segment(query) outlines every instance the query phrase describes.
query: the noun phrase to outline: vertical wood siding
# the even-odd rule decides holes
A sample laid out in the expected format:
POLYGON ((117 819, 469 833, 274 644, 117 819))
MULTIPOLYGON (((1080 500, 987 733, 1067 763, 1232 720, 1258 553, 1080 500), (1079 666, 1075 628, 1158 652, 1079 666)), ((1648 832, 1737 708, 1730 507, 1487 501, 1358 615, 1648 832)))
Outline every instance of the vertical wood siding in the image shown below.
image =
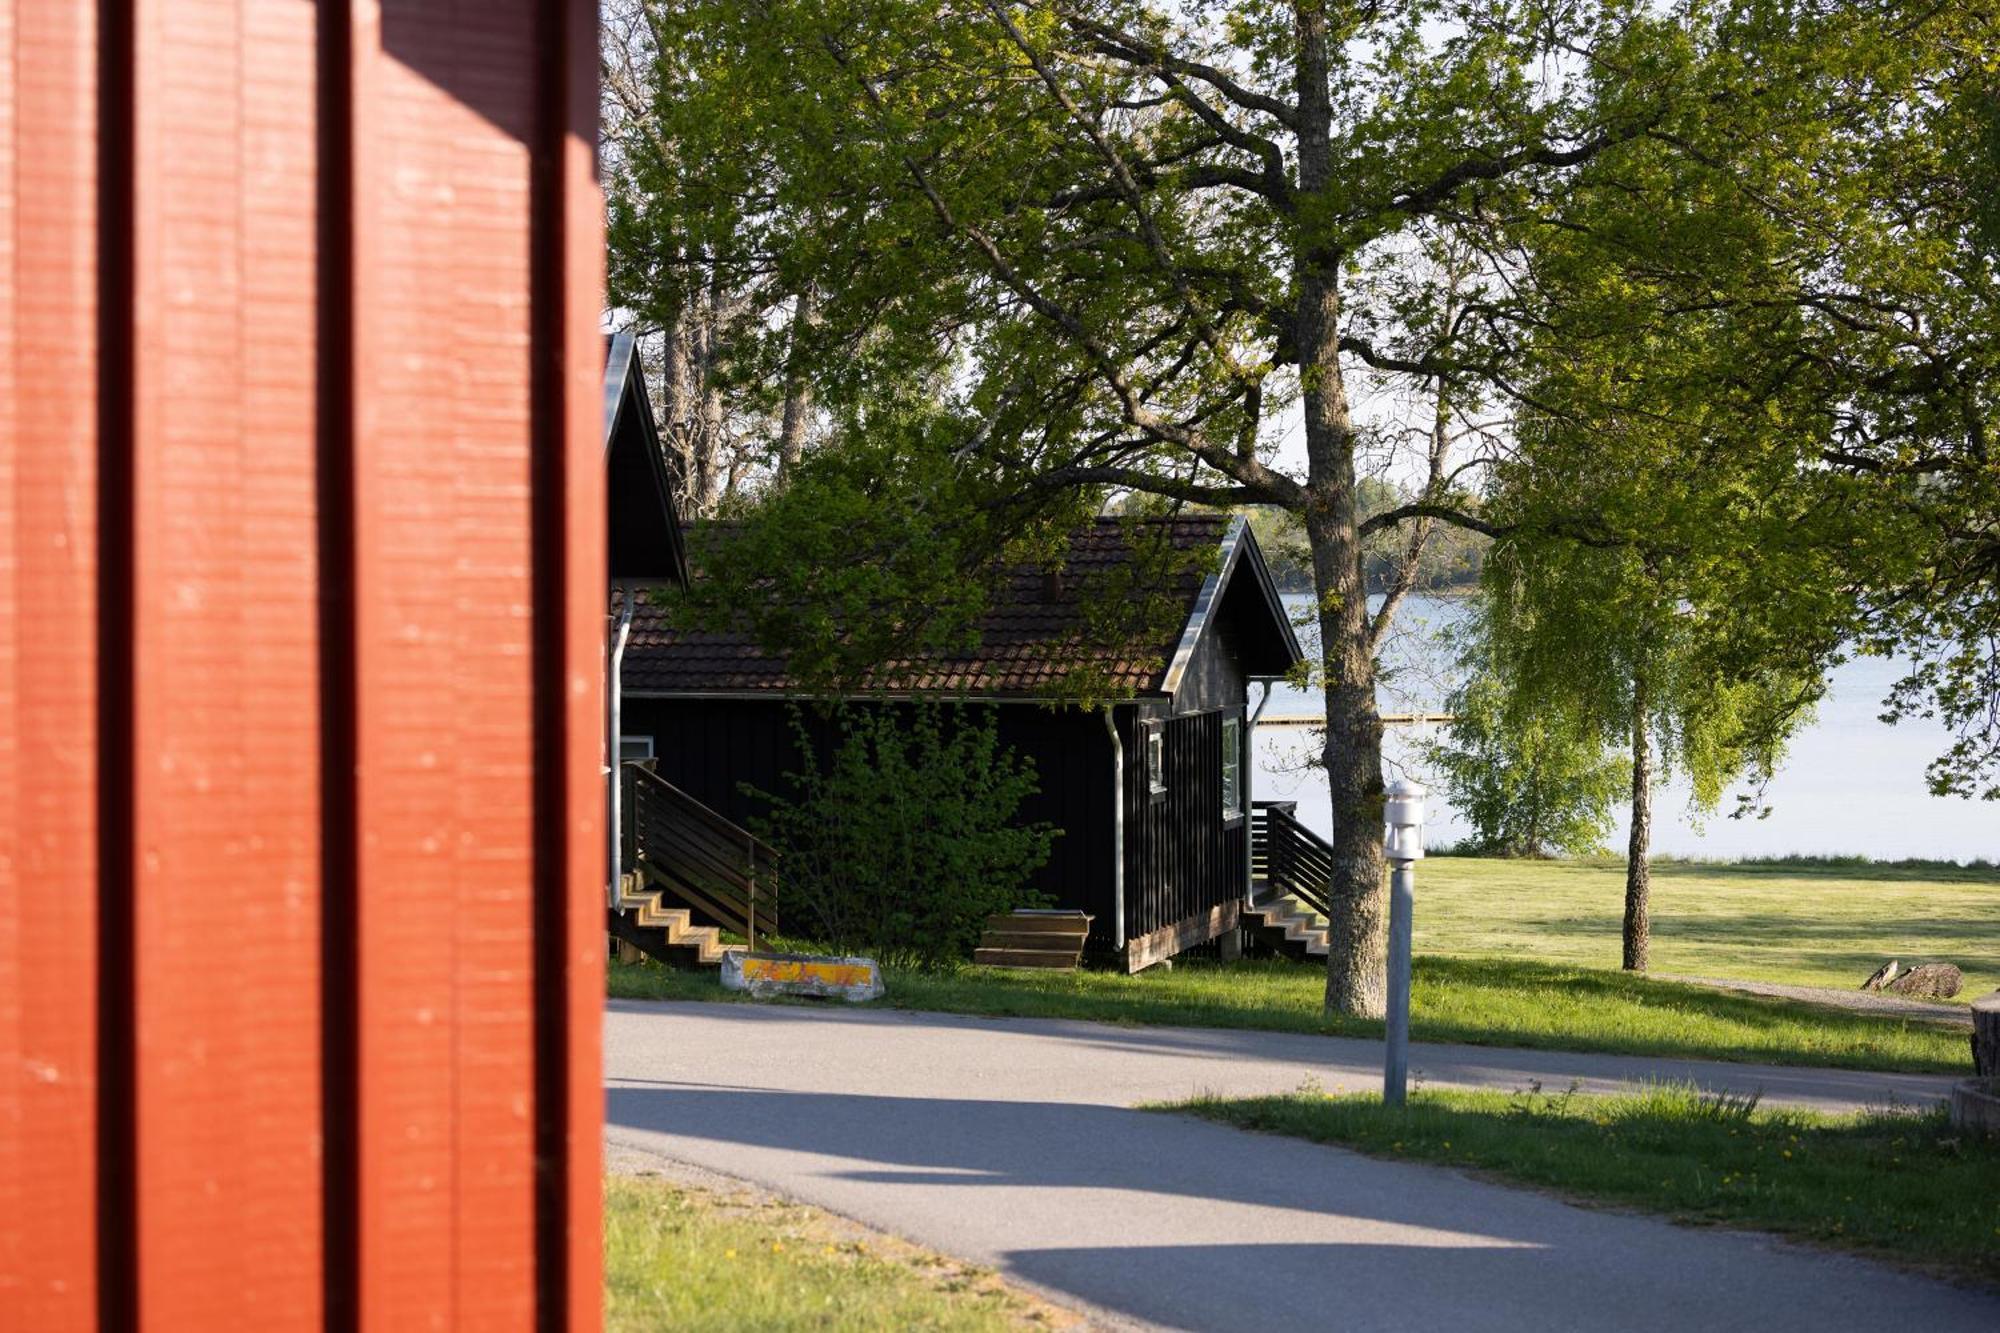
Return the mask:
MULTIPOLYGON (((1047 822, 1063 830, 1030 885, 1065 907, 1080 908, 1097 916, 1109 948, 1111 909, 1111 752, 1100 714, 1016 704, 998 707, 1000 744, 1035 763, 1039 791, 1022 805, 1021 822, 1047 822)), ((767 792, 790 792, 787 775, 798 770, 800 758, 787 704, 776 700, 628 698, 623 703, 623 728, 628 736, 653 734, 660 775, 731 820, 743 824, 769 807, 743 789, 746 785, 767 792)), ((833 728, 808 708, 803 713, 807 734, 822 754, 831 753, 833 728)))
POLYGON ((0 6, 0 1328, 84 1329, 97 1322, 97 1098, 96 545, 97 436, 94 331, 97 315, 97 202, 93 182, 97 142, 90 110, 97 98, 95 5, 25 3, 0 6))
MULTIPOLYGON (((1142 705, 1164 720, 1168 794, 1156 803, 1147 790, 1143 741, 1130 706, 1117 709, 1125 759, 1127 937, 1133 937, 1185 920, 1242 897, 1247 846, 1241 827, 1224 827, 1221 792, 1221 710, 1169 718, 1158 705, 1142 705)), ((999 707, 1001 742, 1035 762, 1041 790, 1020 811, 1023 821, 1047 821, 1064 830, 1032 884, 1062 905, 1093 913, 1092 948, 1109 951, 1114 945, 1111 750, 1101 713, 1011 703, 999 707)), ((623 723, 627 735, 653 734, 660 775, 735 822, 744 823, 763 808, 743 787, 785 792, 799 761, 787 707, 781 700, 626 698, 623 723)), ((807 709, 807 733, 823 751, 830 743, 829 728, 807 709)))
POLYGON ((1123 715, 1119 724, 1126 748, 1126 887, 1128 939, 1170 926, 1242 897, 1244 841, 1239 830, 1225 828, 1222 808, 1221 711, 1169 716, 1164 711, 1123 715), (1144 725, 1155 719, 1161 724, 1168 791, 1159 799, 1151 795, 1144 762, 1144 725))
POLYGON ((594 6, 562 0, 281 4, 242 0, 46 0, 0 13, 0 1328, 594 1327, 597 1320, 602 872, 600 738, 604 532, 594 6))

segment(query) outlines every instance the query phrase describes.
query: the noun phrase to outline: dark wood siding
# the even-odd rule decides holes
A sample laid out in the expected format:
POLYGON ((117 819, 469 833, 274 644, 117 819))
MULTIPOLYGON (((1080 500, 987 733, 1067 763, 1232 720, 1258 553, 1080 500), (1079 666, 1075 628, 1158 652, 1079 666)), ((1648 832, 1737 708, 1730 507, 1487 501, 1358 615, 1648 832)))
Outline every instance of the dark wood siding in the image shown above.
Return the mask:
POLYGON ((1169 716, 1163 709, 1121 710, 1120 728, 1127 750, 1126 902, 1128 939, 1166 928, 1241 897, 1246 847, 1242 821, 1225 821, 1222 806, 1222 711, 1169 716), (1166 792, 1155 797, 1146 771, 1144 730, 1157 724, 1163 731, 1166 792))
MULTIPOLYGON (((1164 702, 1121 706, 1116 710, 1125 759, 1127 939, 1176 924, 1232 901, 1243 893, 1247 849, 1241 821, 1225 821, 1222 805, 1222 718, 1242 711, 1240 695, 1233 708, 1172 716, 1164 702), (1168 790, 1156 801, 1149 790, 1143 727, 1149 719, 1162 725, 1168 790)), ((1115 948, 1111 745, 1100 712, 1022 704, 978 705, 998 708, 1001 743, 1034 761, 1041 790, 1023 806, 1023 820, 1050 822, 1062 831, 1032 886, 1051 896, 1055 905, 1093 914, 1091 948, 1102 952, 1115 948)), ((626 736, 653 735, 659 774, 733 821, 747 824, 765 805, 743 788, 785 792, 800 762, 790 711, 780 700, 627 697, 622 708, 626 736)), ((834 739, 832 725, 808 707, 800 715, 812 743, 824 752, 834 739)))
POLYGON ((1199 638, 1173 702, 1175 712, 1187 713, 1219 708, 1240 708, 1245 698, 1247 686, 1238 649, 1239 632, 1230 621, 1218 617, 1199 638))
MULTIPOLYGON (((1112 814, 1110 744, 1101 713, 1024 704, 968 705, 998 708, 1001 744, 1034 761, 1040 791, 1025 803, 1020 817, 1027 822, 1047 821, 1062 831, 1032 886, 1055 899, 1055 905, 1092 912, 1109 948, 1112 924, 1112 814)), ((746 824, 766 806, 743 787, 782 793, 793 789, 786 776, 800 768, 800 756, 789 709, 783 702, 748 699, 670 699, 626 697, 622 707, 625 735, 653 735, 659 774, 735 822, 746 824)), ((824 754, 833 742, 833 725, 808 707, 800 715, 812 743, 824 754)))

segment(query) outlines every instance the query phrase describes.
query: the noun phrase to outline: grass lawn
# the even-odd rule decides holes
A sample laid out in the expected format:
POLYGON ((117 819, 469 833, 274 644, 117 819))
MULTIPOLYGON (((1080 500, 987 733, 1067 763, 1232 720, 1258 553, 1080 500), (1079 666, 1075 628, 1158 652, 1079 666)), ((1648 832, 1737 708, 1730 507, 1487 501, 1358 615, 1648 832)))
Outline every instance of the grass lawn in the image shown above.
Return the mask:
MULTIPOLYGON (((1970 1069, 1965 1030, 1634 977, 1618 971, 1624 869, 1619 861, 1531 862, 1435 856, 1418 871, 1413 1029, 1418 1040, 1888 1070, 1952 1072, 1970 1069)), ((1886 959, 1956 962, 1966 973, 1965 1000, 2000 986, 2000 870, 1809 863, 1719 864, 1668 862, 1654 868, 1652 964, 1656 972, 1852 988, 1886 959)), ((1280 961, 1229 965, 1190 963, 1133 977, 1107 972, 1043 973, 971 968, 942 976, 891 972, 888 1003, 898 1007, 979 1014, 1083 1018, 1103 1021, 1254 1028, 1364 1036, 1379 1035, 1380 1024, 1330 1019, 1321 1012, 1322 969, 1280 961)), ((610 993, 627 998, 724 998, 713 976, 613 966, 610 993)))
POLYGON ((1624 1096, 1419 1092, 1405 1112, 1390 1111, 1374 1096, 1334 1097, 1314 1092, 1241 1100, 1201 1100, 1168 1107, 1237 1126, 1348 1146, 1374 1155, 1446 1163, 1592 1200, 1656 1211, 1686 1222, 1740 1225, 1892 1259, 1952 1276, 2000 1283, 2000 1144, 1955 1135, 1941 1112, 1832 1117, 1789 1110, 1764 1110, 1671 1087, 1624 1096))
MULTIPOLYGON (((1658 862, 1653 869, 1651 968, 1659 973, 1855 988, 1885 960, 1951 962, 1964 970, 1963 1002, 2000 988, 2000 870, 1776 861, 1769 863, 1658 862)), ((1418 864, 1414 943, 1418 954, 1528 958, 1583 967, 1615 969, 1619 966, 1624 869, 1622 860, 1541 862, 1435 856, 1418 864)))
POLYGON ((612 1175, 606 1179, 605 1234, 606 1327, 613 1333, 637 1333, 641 1330, 822 1330, 899 1332, 907 1329, 984 1331, 1073 1326, 1076 1318, 1003 1285, 993 1274, 890 1238, 878 1236, 808 1207, 765 1199, 727 1197, 651 1176, 612 1175))
MULTIPOLYGON (((1427 956, 1415 960, 1412 1030, 1416 1040, 1909 1071, 1970 1070, 1969 1045, 1963 1030, 1629 977, 1620 973, 1515 961, 1427 956)), ((1190 963, 1133 976, 1101 971, 1067 973, 968 968, 949 974, 889 972, 887 1004, 901 1008, 989 1015, 1078 1018, 1114 1022, 1247 1028, 1379 1037, 1381 1024, 1327 1016, 1321 1007, 1324 973, 1320 967, 1281 961, 1228 964, 1190 963)), ((712 973, 682 972, 650 964, 611 965, 609 987, 614 997, 644 999, 732 999, 712 973)))

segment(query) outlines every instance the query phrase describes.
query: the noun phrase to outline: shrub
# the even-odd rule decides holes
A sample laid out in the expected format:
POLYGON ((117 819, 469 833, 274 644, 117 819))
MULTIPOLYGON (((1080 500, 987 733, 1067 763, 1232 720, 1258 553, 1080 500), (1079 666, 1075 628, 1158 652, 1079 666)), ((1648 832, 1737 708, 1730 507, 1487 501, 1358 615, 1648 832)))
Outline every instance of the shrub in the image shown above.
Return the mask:
POLYGON ((800 714, 793 713, 802 769, 785 775, 790 790, 777 793, 748 789, 769 807, 751 826, 782 855, 776 898, 788 934, 805 935, 840 950, 865 951, 886 962, 931 966, 969 957, 988 915, 1043 902, 1026 884, 1047 858, 1056 830, 1049 824, 1018 824, 1021 803, 1038 789, 1032 762, 999 745, 995 710, 919 703, 908 707, 850 705, 837 712, 829 754, 814 745, 800 714))
POLYGON ((1478 674, 1454 695, 1445 740, 1427 745, 1426 758, 1441 779, 1451 805, 1462 814, 1474 832, 1465 851, 1507 856, 1589 855, 1598 852, 1613 823, 1612 808, 1629 782, 1630 762, 1607 753, 1601 742, 1554 716, 1509 717, 1500 683, 1490 675, 1478 674))

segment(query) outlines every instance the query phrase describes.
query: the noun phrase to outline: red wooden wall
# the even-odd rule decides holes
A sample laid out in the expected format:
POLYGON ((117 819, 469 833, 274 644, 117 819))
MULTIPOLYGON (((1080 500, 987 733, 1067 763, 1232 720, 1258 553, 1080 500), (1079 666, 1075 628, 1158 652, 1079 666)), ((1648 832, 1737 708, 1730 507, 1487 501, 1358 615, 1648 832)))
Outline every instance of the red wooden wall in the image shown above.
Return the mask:
POLYGON ((0 3, 0 1329, 589 1328, 597 1322, 602 890, 600 707, 603 551, 594 5, 563 0, 5 0, 0 3))

